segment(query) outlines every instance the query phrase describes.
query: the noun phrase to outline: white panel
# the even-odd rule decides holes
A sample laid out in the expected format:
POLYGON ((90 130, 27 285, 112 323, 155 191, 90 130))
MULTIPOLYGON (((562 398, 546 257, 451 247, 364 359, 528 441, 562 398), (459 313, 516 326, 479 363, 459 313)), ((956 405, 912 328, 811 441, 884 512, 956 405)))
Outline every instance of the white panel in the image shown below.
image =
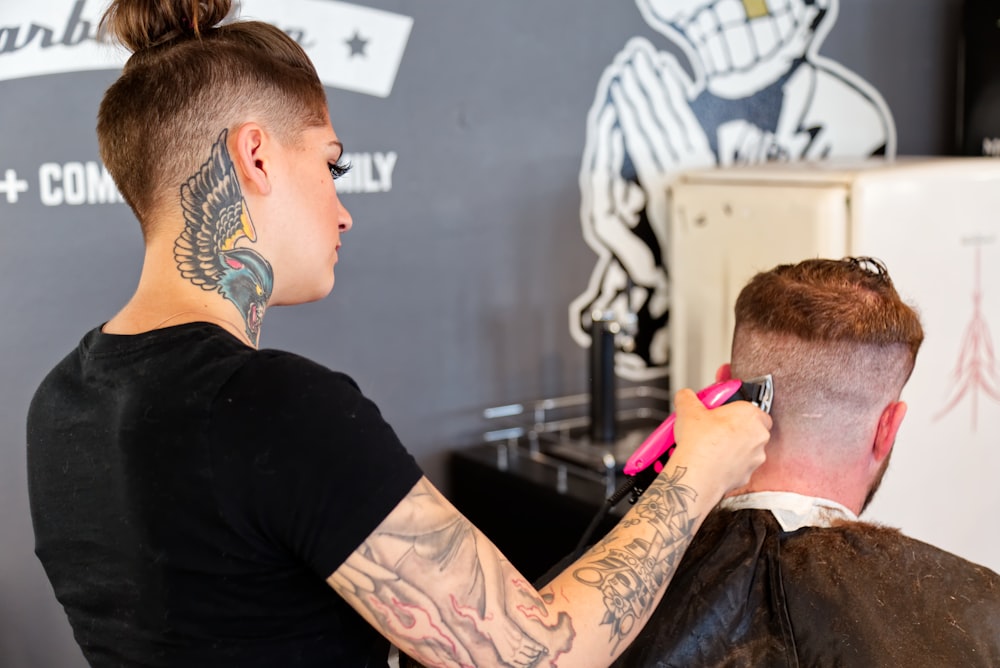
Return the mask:
POLYGON ((669 266, 672 274, 671 331, 671 383, 674 388, 685 387, 700 388, 712 382, 718 365, 729 361, 733 323, 733 306, 740 289, 756 273, 782 263, 796 262, 806 257, 829 256, 840 257, 846 254, 847 205, 846 190, 843 186, 814 187, 790 185, 770 187, 682 181, 672 188, 671 238, 669 266))
POLYGON ((284 0, 280 3, 261 0, 242 0, 240 18, 252 18, 276 25, 298 39, 315 66, 320 79, 325 85, 382 97, 390 96, 413 23, 412 17, 350 3, 331 0, 284 0))
POLYGON ((1000 510, 1000 366, 995 356, 1000 344, 1000 160, 972 159, 963 162, 935 161, 918 170, 900 170, 892 178, 858 179, 854 195, 856 251, 879 256, 885 261, 902 296, 920 309, 926 337, 913 375, 903 394, 909 408, 900 432, 886 479, 866 518, 902 528, 905 533, 952 551, 1000 572, 1000 534, 994 529, 1000 510))
POLYGON ((689 174, 673 191, 671 264, 672 274, 672 378, 675 386, 701 387, 713 380, 715 367, 728 359, 733 322, 732 305, 739 290, 755 271, 816 256, 871 255, 884 260, 901 295, 920 310, 926 337, 913 375, 902 396, 909 406, 882 490, 864 517, 901 528, 904 532, 1000 572, 1000 534, 994 528, 1000 512, 1000 367, 996 355, 1000 345, 1000 160, 981 158, 908 158, 897 163, 867 164, 854 170, 824 170, 811 166, 723 169, 689 174))

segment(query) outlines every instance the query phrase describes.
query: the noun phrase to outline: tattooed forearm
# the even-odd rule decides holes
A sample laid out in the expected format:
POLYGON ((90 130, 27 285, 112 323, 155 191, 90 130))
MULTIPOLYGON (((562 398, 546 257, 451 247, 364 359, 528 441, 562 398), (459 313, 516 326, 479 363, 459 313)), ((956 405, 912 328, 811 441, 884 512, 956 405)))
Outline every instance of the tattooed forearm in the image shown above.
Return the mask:
POLYGON ((696 490, 680 483, 687 470, 678 466, 667 479, 667 472, 660 475, 661 484, 651 485, 633 510, 635 516, 620 523, 596 545, 573 571, 576 581, 601 590, 606 610, 602 623, 609 626, 610 638, 613 652, 638 622, 642 622, 654 606, 661 586, 674 572, 696 528, 697 518, 690 515, 689 504, 697 499, 696 490), (620 535, 626 528, 644 521, 654 530, 646 539, 635 538, 622 547, 620 535))
POLYGON ((673 573, 699 522, 692 514, 699 495, 683 481, 687 469, 678 467, 659 475, 624 521, 583 557, 540 592, 522 578, 486 537, 468 522, 426 479, 422 479, 357 550, 327 579, 342 597, 409 655, 428 665, 461 668, 496 666, 557 668, 561 660, 572 660, 574 666, 602 663, 593 652, 609 649, 614 657, 644 624, 673 573), (577 635, 575 623, 596 630, 598 624, 610 628, 608 642, 594 633, 577 635))
POLYGON ((575 634, 568 615, 550 613, 548 603, 529 583, 523 581, 492 544, 482 538, 467 520, 454 512, 428 483, 420 482, 394 523, 391 516, 330 579, 330 584, 356 608, 367 610, 371 617, 394 638, 406 638, 406 649, 431 666, 540 666, 570 649, 575 634))

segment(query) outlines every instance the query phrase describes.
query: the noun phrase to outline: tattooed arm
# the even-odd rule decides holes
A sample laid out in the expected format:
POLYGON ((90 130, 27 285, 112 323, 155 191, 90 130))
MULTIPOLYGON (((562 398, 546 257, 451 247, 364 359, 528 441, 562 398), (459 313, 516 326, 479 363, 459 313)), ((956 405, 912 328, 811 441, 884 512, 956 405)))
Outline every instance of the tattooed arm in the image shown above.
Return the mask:
POLYGON ((544 588, 537 592, 486 538, 425 479, 421 480, 368 538, 328 579, 331 586, 392 642, 427 666, 486 668, 490 666, 608 666, 638 633, 659 601, 688 544, 704 518, 726 491, 745 483, 751 473, 762 461, 771 418, 746 402, 737 402, 708 412, 688 389, 676 397, 678 448, 665 469, 613 531, 544 588))

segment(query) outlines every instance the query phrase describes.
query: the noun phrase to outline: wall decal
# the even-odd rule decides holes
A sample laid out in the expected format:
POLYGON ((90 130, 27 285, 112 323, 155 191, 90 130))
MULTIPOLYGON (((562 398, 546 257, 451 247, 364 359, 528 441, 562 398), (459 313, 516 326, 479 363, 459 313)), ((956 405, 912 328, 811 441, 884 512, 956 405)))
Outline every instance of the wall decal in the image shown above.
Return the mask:
POLYGON ((1000 380, 990 330, 983 315, 981 277, 981 252, 983 244, 995 241, 992 237, 976 237, 964 241, 968 245, 972 245, 974 250, 973 276, 974 284, 972 295, 973 312, 965 330, 956 364, 952 373, 950 386, 946 403, 934 417, 935 422, 952 412, 968 394, 971 412, 971 429, 974 433, 977 429, 980 394, 1000 404, 1000 380))
MULTIPOLYGON (((244 0, 238 3, 239 17, 264 21, 280 27, 303 47, 313 61, 324 85, 380 97, 389 97, 414 22, 411 17, 335 0, 284 0, 280 3, 263 0, 244 0)), ((0 80, 70 72, 121 68, 129 54, 125 50, 95 41, 97 27, 107 3, 94 0, 34 0, 29 3, 6 3, 0 21, 0 80)))
POLYGON ((579 346, 588 347, 590 314, 613 312, 622 322, 634 322, 633 346, 616 354, 616 374, 636 381, 669 374, 670 271, 666 264, 668 223, 667 187, 679 171, 694 167, 847 157, 895 156, 896 128, 887 105, 870 84, 837 63, 817 54, 821 44, 837 19, 838 0, 636 0, 644 20, 670 42, 671 50, 661 49, 643 37, 632 38, 602 74, 588 118, 586 140, 580 173, 581 221, 584 239, 599 257, 587 287, 569 306, 570 331, 579 346))

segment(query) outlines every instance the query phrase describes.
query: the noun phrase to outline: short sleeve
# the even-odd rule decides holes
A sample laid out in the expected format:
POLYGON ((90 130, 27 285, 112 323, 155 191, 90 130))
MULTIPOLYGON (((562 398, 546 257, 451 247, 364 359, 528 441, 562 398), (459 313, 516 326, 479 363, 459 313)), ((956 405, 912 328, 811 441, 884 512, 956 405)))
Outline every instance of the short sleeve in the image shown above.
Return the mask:
POLYGON ((213 407, 210 428, 213 466, 221 508, 238 532, 249 534, 280 550, 286 550, 325 579, 336 570, 416 484, 423 473, 376 407, 349 377, 294 354, 264 350, 253 355, 222 387, 213 407))

